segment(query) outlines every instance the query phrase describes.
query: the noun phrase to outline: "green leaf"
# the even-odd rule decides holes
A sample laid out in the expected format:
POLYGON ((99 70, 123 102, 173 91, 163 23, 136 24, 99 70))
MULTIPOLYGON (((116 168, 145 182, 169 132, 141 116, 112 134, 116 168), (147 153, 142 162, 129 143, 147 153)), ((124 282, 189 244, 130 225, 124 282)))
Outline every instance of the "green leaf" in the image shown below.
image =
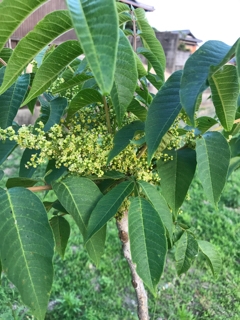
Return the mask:
POLYGON ((117 2, 116 4, 117 10, 119 14, 123 12, 129 12, 130 9, 128 5, 120 2, 117 2))
POLYGON ((40 150, 38 150, 30 149, 26 148, 23 153, 22 156, 20 163, 19 174, 20 178, 21 177, 31 178, 34 173, 36 170, 37 169, 32 166, 26 167, 28 161, 30 161, 31 157, 36 154, 38 155, 40 152, 40 150))
POLYGON ((141 78, 147 75, 147 72, 141 60, 137 54, 137 53, 134 52, 135 59, 136 61, 138 74, 138 78, 141 78))
POLYGON ((120 13, 119 16, 119 26, 121 26, 127 22, 130 21, 132 21, 132 17, 130 13, 126 12, 122 12, 124 13, 120 13))
POLYGON ((38 180, 27 178, 20 177, 17 177, 13 178, 9 178, 6 183, 6 186, 9 190, 9 188, 18 187, 23 187, 25 188, 34 186, 38 181, 38 180))
MULTIPOLYGON (((1 95, 0 96, 0 127, 4 129, 12 125, 12 123, 23 101, 27 91, 30 79, 29 74, 25 74, 21 76, 20 76, 14 84, 5 92, 1 95)), ((4 67, 0 69, 0 83, 1 85, 3 79, 5 68, 6 67, 4 67)))
POLYGON ((71 0, 66 0, 73 23, 74 28, 89 65, 91 69, 103 95, 109 94, 112 88, 115 69, 117 51, 118 41, 118 17, 116 7, 116 0, 91 0, 87 1, 71 0))
MULTIPOLYGON (((3 48, 0 52, 0 57, 3 61, 7 63, 9 59, 10 58, 13 51, 12 49, 8 48, 3 48)), ((0 69, 2 65, 3 67, 3 65, 0 60, 0 69)))
POLYGON ((0 94, 7 90, 16 80, 23 70, 34 58, 45 46, 63 33, 64 33, 73 27, 67 10, 58 10, 48 14, 37 24, 33 30, 28 33, 25 37, 20 40, 17 46, 14 50, 8 62, 3 83, 1 88, 0 86, 0 94))
POLYGON ((163 82, 159 76, 151 73, 149 72, 146 77, 157 90, 161 90, 160 89, 163 84, 163 82))
POLYGON ((23 1, 15 0, 2 0, 0 4, 0 10, 1 14, 0 27, 1 32, 0 35, 0 50, 2 49, 7 41, 11 36, 17 28, 26 18, 29 15, 38 7, 47 0, 27 0, 23 1))
POLYGON ((198 240, 198 243, 200 251, 202 252, 206 259, 208 264, 210 267, 213 275, 216 276, 219 274, 222 266, 222 263, 220 255, 213 245, 209 242, 208 241, 198 240))
MULTIPOLYGON (((58 182, 53 182, 52 187, 62 205, 73 218, 80 230, 83 236, 84 240, 86 240, 87 226, 91 213, 98 202, 101 199, 102 195, 97 186, 89 179, 77 176, 67 176, 67 177, 58 182)), ((86 247, 91 259, 98 265, 102 254, 103 253, 106 234, 106 230, 103 228, 93 237, 89 240, 86 247)))
POLYGON ((171 244, 172 242, 173 226, 173 222, 172 215, 167 204, 165 200, 155 186, 152 185, 144 181, 138 181, 138 183, 142 189, 143 192, 151 203, 156 211, 157 211, 168 233, 168 237, 169 237, 171 244))
POLYGON ((181 275, 182 273, 186 273, 191 266, 191 265, 198 254, 198 243, 192 235, 187 232, 184 232, 179 240, 178 240, 176 249, 175 254, 176 263, 176 267, 178 275, 181 275))
POLYGON ((69 40, 61 44, 45 59, 40 67, 37 72, 34 78, 31 89, 26 99, 22 105, 26 105, 30 101, 47 90, 52 83, 58 76, 61 71, 73 60, 83 53, 78 41, 74 40, 69 40))
POLYGON ((60 216, 56 216, 50 219, 50 225, 52 229, 55 241, 55 245, 56 251, 61 257, 63 260, 65 251, 70 234, 70 226, 67 220, 64 218, 60 216))
POLYGON ((58 86, 55 88, 53 88, 52 93, 55 94, 64 91, 68 89, 76 86, 81 84, 87 80, 92 78, 92 75, 83 73, 82 73, 74 76, 68 80, 62 83, 58 86))
POLYGON ((198 169, 198 174, 204 189, 206 195, 210 201, 214 204, 218 202, 226 181, 230 159, 230 152, 228 144, 226 140, 221 133, 217 132, 206 132, 202 137, 196 141, 196 146, 198 169))
POLYGON ((150 62, 152 66, 162 83, 164 82, 164 71, 161 64, 157 58, 150 50, 145 48, 140 47, 137 49, 137 53, 142 55, 150 62))
POLYGON ((131 254, 133 262, 136 264, 136 271, 145 284, 155 296, 156 294, 156 287, 159 281, 163 271, 167 252, 167 244, 165 230, 158 212, 157 212, 147 200, 139 197, 132 199, 128 213, 129 225, 129 234, 131 254))
POLYGON ((213 74, 209 81, 212 93, 212 100, 216 110, 216 113, 221 123, 225 130, 230 131, 233 125, 237 108, 237 104, 239 92, 239 88, 237 70, 235 66, 227 65, 222 68, 213 74))
POLYGON ((127 111, 132 113, 137 117, 143 122, 146 120, 147 114, 147 109, 143 106, 141 105, 139 101, 134 98, 130 104, 127 109, 127 111))
POLYGON ((1 182, 4 176, 4 171, 2 170, 0 170, 0 180, 1 182))
POLYGON ((134 95, 135 89, 137 85, 137 81, 138 77, 136 64, 133 50, 128 39, 127 39, 122 30, 119 29, 119 42, 118 47, 116 68, 114 76, 114 81, 113 86, 111 92, 111 97, 113 105, 115 110, 116 116, 117 121, 119 126, 121 126, 122 121, 127 110, 127 108, 131 102, 134 95))
POLYGON ((193 126, 195 122, 194 116, 199 96, 208 86, 207 81, 209 74, 211 66, 215 66, 219 64, 228 52, 230 47, 224 43, 220 41, 207 41, 195 52, 191 55, 185 64, 182 77, 181 84, 181 88, 180 92, 181 100, 182 105, 186 112, 193 126))
POLYGON ((60 168, 56 168, 56 161, 54 160, 49 160, 46 170, 45 181, 49 184, 50 184, 54 181, 60 178, 63 174, 67 172, 67 168, 66 167, 62 165, 60 168))
POLYGON ((234 157, 230 159, 230 162, 228 171, 227 180, 233 172, 233 171, 237 170, 240 166, 240 157, 234 157))
POLYGON ((173 211, 174 214, 176 215, 184 200, 188 191, 190 185, 194 176, 196 168, 196 152, 192 149, 186 148, 181 149, 169 151, 168 155, 173 157, 173 160, 164 161, 161 158, 158 162, 158 172, 161 179, 161 183, 162 193, 164 197, 173 211))
POLYGON ((136 132, 144 130, 144 123, 140 121, 134 121, 129 124, 125 126, 118 131, 117 132, 114 137, 113 143, 114 145, 108 156, 107 164, 109 164, 114 157, 115 157, 128 146, 131 140, 133 139, 136 132))
POLYGON ((103 227, 117 212, 125 198, 130 195, 134 188, 134 181, 126 181, 119 184, 108 192, 108 193, 101 198, 92 212, 89 220, 87 236, 87 241, 93 237, 97 232, 103 228, 103 227))
POLYGON ((137 23, 138 27, 141 31, 140 36, 143 40, 144 47, 150 50, 156 57, 159 61, 162 67, 162 70, 165 70, 166 64, 166 60, 164 51, 161 44, 157 38, 153 29, 149 24, 146 18, 145 17, 145 12, 143 9, 139 8, 134 11, 134 12, 137 18, 137 23))
POLYGON ((3 270, 11 282, 16 286, 20 293, 23 302, 30 308, 33 315, 38 319, 44 319, 48 303, 53 277, 53 268, 52 263, 54 242, 51 229, 48 222, 46 210, 38 197, 30 191, 23 188, 13 188, 8 191, 0 189, 0 196, 1 208, 0 217, 1 221, 0 230, 0 235, 1 239, 0 246, 0 253, 3 270))
POLYGON ((103 99, 101 94, 97 90, 89 88, 87 89, 82 89, 71 101, 69 105, 67 119, 69 119, 74 116, 74 114, 82 108, 90 104, 97 102, 103 103, 103 99))
POLYGON ((42 114, 40 116, 37 122, 41 121, 45 124, 43 130, 46 132, 52 127, 56 124, 59 123, 63 115, 68 103, 67 99, 62 97, 58 97, 56 98, 55 98, 49 102, 48 102, 46 106, 42 106, 41 109, 42 114))
POLYGON ((203 116, 196 119, 196 125, 197 129, 201 132, 202 135, 204 133, 214 125, 218 123, 215 119, 207 116, 203 116))
POLYGON ((181 109, 180 99, 179 94, 180 82, 182 74, 182 70, 174 72, 161 88, 153 100, 149 108, 147 117, 146 122, 146 140, 148 147, 148 162, 150 162, 161 141, 163 137, 167 132, 173 123, 179 113, 181 109))
POLYGON ((8 139, 4 140, 6 141, 0 140, 0 165, 5 161, 15 148, 16 148, 17 144, 15 141, 11 141, 8 139))

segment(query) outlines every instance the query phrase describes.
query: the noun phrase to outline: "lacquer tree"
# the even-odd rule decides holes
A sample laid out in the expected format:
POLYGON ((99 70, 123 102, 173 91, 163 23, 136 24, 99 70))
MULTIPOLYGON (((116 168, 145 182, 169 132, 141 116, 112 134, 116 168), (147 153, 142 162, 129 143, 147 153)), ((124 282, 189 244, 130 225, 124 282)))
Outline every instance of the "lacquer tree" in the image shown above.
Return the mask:
POLYGON ((14 50, 3 47, 16 29, 35 9, 47 1, 41 0, 3 0, 0 5, 0 164, 4 162, 17 146, 24 149, 19 169, 19 176, 8 178, 5 188, 0 189, 0 258, 2 270, 19 291, 23 302, 37 319, 44 319, 50 295, 53 278, 52 258, 55 250, 63 257, 70 231, 67 215, 75 221, 83 238, 90 259, 98 266, 104 247, 108 221, 115 218, 124 253, 132 273, 132 282, 137 294, 139 319, 149 319, 145 287, 154 296, 165 265, 167 251, 175 246, 176 268, 178 275, 187 272, 201 250, 214 275, 219 274, 221 263, 219 255, 212 244, 197 238, 191 228, 180 223, 178 215, 196 171, 209 201, 216 206, 228 176, 240 166, 239 131, 239 80, 240 50, 238 41, 231 47, 220 41, 208 41, 190 56, 183 70, 176 71, 165 82, 164 75, 166 61, 163 49, 146 19, 144 11, 113 0, 66 0, 67 9, 49 13, 20 41, 14 50), (41 114, 33 126, 18 125, 14 120, 19 108, 27 106, 32 113, 37 102, 41 104, 41 114), (198 116, 203 92, 210 87, 215 116, 198 116), (58 36, 74 28, 77 39, 64 42, 58 46, 50 45, 58 36), (57 200, 50 202, 40 200, 36 193, 53 189, 57 200), (40 179, 33 174, 40 165, 45 171, 40 179), (156 96, 149 91, 149 83, 158 90, 156 96), (26 73, 26 67, 32 63, 32 73, 26 73), (137 37, 141 38, 141 46, 137 48, 137 37), (147 66, 142 65, 142 56, 147 60, 147 66), (227 63, 235 57, 235 65, 227 63))

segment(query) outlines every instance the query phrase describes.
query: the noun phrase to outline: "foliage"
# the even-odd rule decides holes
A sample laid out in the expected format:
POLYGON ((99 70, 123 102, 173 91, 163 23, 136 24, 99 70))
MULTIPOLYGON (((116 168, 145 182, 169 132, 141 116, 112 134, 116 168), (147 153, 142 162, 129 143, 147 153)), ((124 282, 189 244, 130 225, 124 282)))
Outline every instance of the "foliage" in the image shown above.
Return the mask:
MULTIPOLYGON (((199 252, 205 258, 215 276, 219 273, 220 257, 212 244, 198 238, 189 226, 181 222, 179 212, 197 169, 202 185, 209 200, 216 207, 228 176, 238 167, 240 160, 238 148, 239 130, 235 127, 239 121, 238 105, 240 56, 239 41, 232 47, 218 41, 208 41, 189 58, 183 71, 176 71, 165 83, 164 74, 166 62, 163 50, 141 9, 133 10, 113 0, 84 1, 66 0, 68 9, 53 12, 43 18, 19 43, 12 53, 1 50, 0 56, 3 66, 0 70, 1 81, 0 100, 3 104, 0 131, 1 142, 0 156, 3 163, 16 146, 25 147, 20 166, 19 177, 11 180, 0 191, 2 201, 0 235, 0 258, 3 271, 20 292, 23 301, 37 319, 44 319, 53 279, 52 264, 54 242, 57 251, 63 258, 69 235, 69 226, 65 216, 71 216, 81 232, 87 252, 95 264, 99 264, 104 248, 107 224, 114 217, 120 221, 123 211, 129 210, 129 236, 133 262, 140 277, 154 295, 165 265, 167 249, 175 250, 176 266, 179 275, 188 271, 199 252), (31 109, 37 98, 41 105, 41 115, 32 126, 18 126, 14 121, 17 109, 26 104, 31 109), (210 86, 217 119, 199 118, 198 113, 202 92, 210 86), (46 49, 50 42, 71 28, 75 29, 78 40, 68 41, 55 48, 46 49), (54 190, 57 199, 49 203, 39 198, 33 191, 54 190), (131 33, 135 42, 138 33, 142 40, 142 48, 131 48, 127 36, 131 33), (45 170, 37 181, 30 179, 37 168, 46 163, 45 170), (146 71, 137 54, 142 54, 147 58, 149 67, 146 71), (34 64, 32 75, 22 74, 29 62, 34 64), (126 22, 131 18, 133 25, 132 32, 126 31, 122 13, 126 22), (155 96, 149 93, 148 81, 159 90, 155 96), (224 66, 236 54, 237 66, 224 66), (78 56, 82 53, 86 56, 82 60, 78 56)), ((3 0, 0 4, 0 9, 5 18, 0 24, 0 49, 4 46, 7 39, 28 15, 45 1, 35 1, 31 7, 13 0, 3 0)))

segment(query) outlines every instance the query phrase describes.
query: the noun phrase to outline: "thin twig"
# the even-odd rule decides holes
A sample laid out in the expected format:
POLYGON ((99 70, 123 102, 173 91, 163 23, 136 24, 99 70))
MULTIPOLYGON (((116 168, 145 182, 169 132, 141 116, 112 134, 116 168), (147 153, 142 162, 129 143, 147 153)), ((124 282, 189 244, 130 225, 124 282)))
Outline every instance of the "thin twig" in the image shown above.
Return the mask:
POLYGON ((130 249, 130 243, 128 233, 128 211, 125 211, 123 216, 120 221, 117 221, 117 227, 119 231, 119 237, 122 243, 124 257, 125 257, 129 265, 131 271, 132 277, 132 284, 135 290, 137 298, 138 306, 138 314, 139 320, 149 320, 148 305, 148 300, 147 293, 144 287, 143 281, 142 280, 138 275, 136 271, 136 267, 132 260, 130 249))
POLYGON ((137 158, 140 159, 144 153, 145 153, 147 149, 147 145, 145 145, 142 147, 143 148, 139 150, 141 151, 137 154, 137 158))
POLYGON ((137 50, 137 39, 136 26, 136 22, 135 18, 134 11, 132 11, 132 15, 133 29, 133 49, 135 53, 137 50))
POLYGON ((106 118, 107 128, 109 133, 112 133, 110 118, 108 105, 107 104, 106 98, 104 95, 103 98, 104 106, 106 118))
POLYGON ((28 187, 27 189, 33 192, 40 192, 48 190, 52 190, 52 186, 50 185, 44 185, 44 186, 28 187))
POLYGON ((7 66, 7 64, 1 57, 0 59, 0 63, 5 66, 7 66))

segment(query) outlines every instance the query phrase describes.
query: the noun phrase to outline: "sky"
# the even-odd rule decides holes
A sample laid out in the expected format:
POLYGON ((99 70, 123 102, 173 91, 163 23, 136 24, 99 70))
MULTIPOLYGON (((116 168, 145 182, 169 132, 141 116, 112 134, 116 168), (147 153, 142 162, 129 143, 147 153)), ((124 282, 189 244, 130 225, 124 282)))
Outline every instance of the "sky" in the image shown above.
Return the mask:
POLYGON ((220 0, 139 0, 139 2, 154 6, 155 11, 147 14, 147 19, 151 25, 161 31, 182 30, 189 29, 196 38, 200 39, 204 42, 208 40, 219 40, 231 45, 240 37, 240 0, 230 0, 226 1, 220 0))

